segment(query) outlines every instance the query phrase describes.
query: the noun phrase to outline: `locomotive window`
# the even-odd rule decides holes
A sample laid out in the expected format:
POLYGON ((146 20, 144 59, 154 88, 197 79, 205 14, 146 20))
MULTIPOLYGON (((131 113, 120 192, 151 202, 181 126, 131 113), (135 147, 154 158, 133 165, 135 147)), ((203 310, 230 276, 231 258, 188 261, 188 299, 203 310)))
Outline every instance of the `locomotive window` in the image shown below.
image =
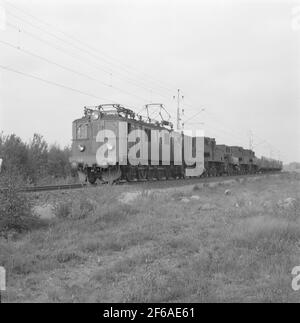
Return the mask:
POLYGON ((82 124, 77 127, 77 139, 87 139, 88 137, 88 125, 86 124, 82 124))

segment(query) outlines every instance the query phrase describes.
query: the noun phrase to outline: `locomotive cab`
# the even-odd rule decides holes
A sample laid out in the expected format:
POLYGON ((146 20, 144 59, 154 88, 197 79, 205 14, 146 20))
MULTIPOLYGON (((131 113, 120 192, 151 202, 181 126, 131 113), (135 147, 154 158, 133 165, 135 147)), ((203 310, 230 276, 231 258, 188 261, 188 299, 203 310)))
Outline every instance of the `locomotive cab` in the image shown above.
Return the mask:
MULTIPOLYGON (((81 181, 86 181, 87 179, 90 183, 94 183, 100 175, 104 177, 109 164, 97 160, 96 153, 101 144, 100 143, 97 138, 99 131, 104 130, 108 132, 104 139, 108 138, 111 130, 118 138, 118 122, 124 118, 133 118, 134 114, 131 110, 123 108, 122 106, 114 104, 108 104, 92 108, 88 107, 85 107, 84 112, 84 117, 73 122, 73 131, 72 154, 70 161, 73 168, 78 170, 81 181)), ((110 169, 109 171, 109 175, 115 177, 120 176, 120 172, 118 170, 114 175, 114 170, 110 169)), ((114 161, 110 165, 115 166, 119 163, 114 161)), ((119 148, 114 146, 110 149, 117 149, 119 148)))

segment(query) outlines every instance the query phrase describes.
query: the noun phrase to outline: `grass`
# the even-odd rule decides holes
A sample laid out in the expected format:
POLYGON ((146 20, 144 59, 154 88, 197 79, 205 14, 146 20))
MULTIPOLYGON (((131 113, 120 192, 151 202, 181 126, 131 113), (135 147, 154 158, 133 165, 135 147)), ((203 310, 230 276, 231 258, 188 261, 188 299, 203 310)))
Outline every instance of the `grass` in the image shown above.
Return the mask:
POLYGON ((34 228, 31 232, 19 234, 13 238, 0 240, 0 265, 5 266, 8 274, 7 291, 4 295, 5 302, 237 302, 290 302, 299 301, 299 293, 291 289, 292 267, 300 265, 300 197, 299 192, 300 176, 293 174, 282 174, 276 177, 252 179, 208 187, 193 186, 186 188, 170 189, 153 193, 143 189, 137 199, 125 205, 118 199, 128 191, 129 187, 109 186, 73 191, 44 193, 36 196, 35 203, 53 205, 56 218, 48 221, 46 226, 34 228), (295 198, 297 203, 289 208, 281 208, 279 201, 289 197, 295 198), (199 195, 200 200, 189 198, 194 195, 199 195), (183 197, 189 199, 188 204, 181 201, 183 197), (229 196, 223 193, 228 189, 232 192, 229 196))

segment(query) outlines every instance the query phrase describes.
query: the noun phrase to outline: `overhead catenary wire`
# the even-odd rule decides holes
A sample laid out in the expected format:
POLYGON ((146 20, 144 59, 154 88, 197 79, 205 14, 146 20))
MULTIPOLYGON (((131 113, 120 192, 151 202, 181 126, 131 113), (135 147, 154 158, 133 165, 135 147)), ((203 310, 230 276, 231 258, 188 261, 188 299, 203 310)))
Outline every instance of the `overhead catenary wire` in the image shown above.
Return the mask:
MULTIPOLYGON (((51 30, 55 29, 66 37, 82 45, 84 49, 88 48, 92 51, 97 53, 98 56, 100 53, 103 58, 104 56, 106 60, 109 61, 120 64, 121 69, 122 68, 126 67, 128 71, 134 71, 135 69, 127 64, 126 64, 118 59, 114 58, 113 59, 111 55, 109 56, 108 56, 98 51, 100 50, 83 41, 63 31, 56 26, 44 21, 43 20, 13 4, 10 2, 4 0, 4 2, 13 8, 22 13, 30 17, 44 25, 49 27, 51 30)), ((160 80, 158 80, 152 76, 148 74, 143 72, 142 74, 143 74, 150 79, 161 84, 160 87, 173 93, 175 86, 170 86, 165 83, 160 80)))
MULTIPOLYGON (((224 130, 224 120, 219 120, 218 116, 215 115, 211 110, 212 109, 205 109, 206 113, 212 117, 219 125, 218 127, 220 128, 221 126, 224 130)), ((261 144, 265 143, 266 147, 276 150, 276 148, 265 139, 262 138, 256 134, 255 133, 255 137, 259 138, 262 141, 258 144, 254 142, 254 144, 253 142, 254 148, 261 144)), ((233 137, 238 137, 236 138, 242 137, 242 138, 246 137, 246 133, 236 130, 235 131, 229 130, 226 128, 223 132, 231 133, 233 137)), ((190 107, 194 108, 194 105, 190 103, 185 102, 186 105, 190 107)), ((199 112, 195 114, 197 115, 201 112, 199 112)))
MULTIPOLYGON (((15 18, 24 22, 28 24, 34 28, 36 28, 43 32, 44 32, 58 40, 65 43, 64 39, 60 37, 53 33, 53 31, 50 32, 38 26, 37 26, 31 22, 29 22, 23 18, 14 14, 8 13, 11 15, 15 18)), ((156 93, 160 96, 165 98, 170 99, 170 95, 164 93, 164 94, 157 90, 153 91, 152 87, 147 88, 139 82, 138 84, 134 81, 130 80, 130 83, 134 85, 144 89, 152 94, 152 93, 156 93)), ((81 48, 77 45, 69 41, 67 41, 68 44, 79 50, 83 53, 85 52, 89 55, 95 59, 99 59, 96 55, 92 54, 85 49, 89 45, 84 44, 84 48, 81 48)), ((45 25, 47 25, 52 28, 53 30, 52 25, 46 23, 40 19, 32 15, 25 12, 23 9, 18 10, 33 18, 35 18, 35 20, 39 21, 45 25)), ((73 37, 68 35, 64 32, 60 31, 62 33, 73 39, 76 39, 73 37)), ((105 72, 109 74, 111 76, 113 72, 105 70, 105 72)), ((169 86, 169 91, 173 93, 173 89, 169 86)), ((12 5, 16 10, 20 9, 13 5, 12 5)), ((18 27, 14 26, 16 30, 20 29, 18 27)), ((81 41, 77 39, 78 42, 82 43, 81 41)), ((124 76, 120 77, 117 78, 124 78, 124 76)), ((6 1, 9 5, 10 3, 6 1)), ((116 73, 115 70, 113 73, 116 73)), ((58 29, 56 28, 54 27, 54 29, 58 29)), ((31 36, 33 36, 32 33, 31 36)))
MULTIPOLYGON (((76 44, 73 44, 73 43, 62 38, 56 35, 56 34, 38 26, 31 21, 30 22, 23 18, 12 13, 8 12, 8 14, 16 19, 21 21, 38 30, 49 35, 57 40, 61 42, 65 45, 67 45, 71 46, 82 53, 84 53, 89 56, 93 58, 95 60, 103 62, 103 58, 99 58, 98 56, 93 53, 92 53, 85 48, 82 48, 76 44)), ((119 67, 115 70, 111 69, 110 71, 106 70, 106 73, 111 74, 111 73, 121 75, 123 79, 124 77, 120 71, 120 67, 119 67)), ((162 95, 160 91, 156 90, 152 92, 159 93, 160 93, 161 97, 166 95, 162 95)), ((148 90, 149 92, 152 87, 153 90, 153 86, 149 86, 148 90)), ((139 78, 139 83, 140 85, 141 81, 139 78)), ((21 28, 16 27, 19 29, 21 28)))
POLYGON ((189 122, 189 120, 195 119, 201 113, 209 114, 206 108, 203 108, 191 117, 185 120, 184 123, 192 125, 193 124, 198 124, 205 125, 205 127, 203 128, 214 129, 214 132, 222 133, 223 136, 228 136, 231 138, 233 138, 234 142, 239 144, 243 146, 244 144, 243 139, 242 141, 243 136, 241 136, 235 133, 229 131, 223 127, 217 126, 212 126, 210 122, 205 118, 205 122, 196 122, 198 121, 189 122))
MULTIPOLYGON (((102 97, 100 97, 91 93, 86 92, 69 86, 67 85, 56 82, 42 78, 42 77, 23 72, 7 66, 0 65, 0 68, 7 71, 22 75, 26 77, 40 81, 51 85, 69 90, 75 92, 91 97, 96 98, 102 100, 108 101, 110 100, 109 99, 102 97)), ((117 103, 112 100, 109 101, 117 103)))
POLYGON ((195 117, 201 113, 202 111, 206 114, 212 117, 212 121, 213 121, 218 124, 218 129, 224 133, 226 133, 230 136, 238 140, 245 137, 246 138, 244 133, 236 131, 229 130, 225 127, 224 126, 224 122, 219 121, 217 117, 210 111, 208 111, 208 108, 197 113, 197 114, 193 116, 195 117))
POLYGON ((44 61, 48 63, 75 74, 86 78, 96 82, 102 85, 122 92, 129 95, 133 96, 137 98, 144 103, 145 99, 139 96, 126 91, 120 88, 111 85, 91 76, 81 72, 79 72, 73 69, 56 62, 37 54, 20 47, 4 41, 0 40, 0 43, 4 45, 8 46, 19 51, 21 51, 29 55, 44 61))
MULTIPOLYGON (((111 77, 112 75, 110 71, 105 69, 101 66, 94 63, 90 63, 90 61, 84 60, 84 61, 79 57, 74 55, 74 53, 71 53, 59 46, 55 45, 48 41, 24 29, 23 27, 21 28, 13 24, 8 22, 7 25, 11 28, 15 29, 18 32, 22 31, 22 33, 47 45, 77 60, 86 65, 90 66, 99 70, 105 73, 111 77)), ((138 84, 135 82, 127 78, 125 78, 121 76, 117 78, 123 79, 127 82, 128 82, 137 87, 138 87, 142 88, 148 92, 149 92, 149 89, 140 84, 138 84)), ((143 99, 144 101, 148 101, 148 99, 144 98, 143 99)), ((167 97, 161 94, 159 94, 160 96, 165 97, 167 97)), ((112 83, 109 87, 113 87, 112 83)), ((120 90, 124 92, 125 91, 119 88, 120 90)), ((129 94, 128 90, 126 94, 129 94)), ((136 96, 135 94, 132 95, 136 96)))

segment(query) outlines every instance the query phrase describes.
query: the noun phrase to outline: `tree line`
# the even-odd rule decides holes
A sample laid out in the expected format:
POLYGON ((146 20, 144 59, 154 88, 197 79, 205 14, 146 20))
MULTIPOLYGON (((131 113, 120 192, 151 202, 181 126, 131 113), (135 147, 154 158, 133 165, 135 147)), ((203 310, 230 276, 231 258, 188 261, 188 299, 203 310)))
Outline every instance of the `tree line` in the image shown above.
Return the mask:
POLYGON ((0 133, 0 158, 2 158, 1 176, 16 176, 28 184, 36 184, 40 183, 53 182, 53 180, 66 178, 72 175, 69 158, 71 152, 70 147, 64 147, 63 149, 57 144, 48 145, 42 135, 38 134, 34 134, 32 139, 28 142, 24 142, 21 138, 14 134, 6 135, 4 133, 0 133))

